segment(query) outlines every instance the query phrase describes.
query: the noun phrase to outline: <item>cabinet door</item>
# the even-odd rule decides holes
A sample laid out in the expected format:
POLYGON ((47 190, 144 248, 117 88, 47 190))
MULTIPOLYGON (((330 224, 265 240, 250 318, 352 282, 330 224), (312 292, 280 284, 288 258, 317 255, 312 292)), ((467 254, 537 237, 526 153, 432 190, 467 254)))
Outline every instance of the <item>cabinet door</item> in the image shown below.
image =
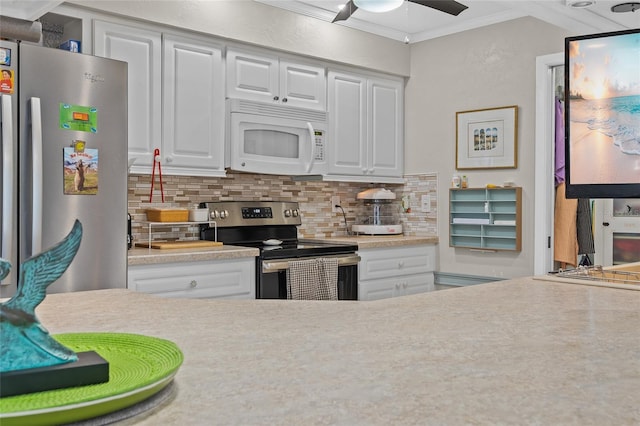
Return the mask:
POLYGON ((367 85, 368 127, 367 173, 376 176, 390 176, 399 177, 403 175, 403 136, 404 132, 403 111, 403 83, 399 80, 369 79, 367 85))
POLYGON ((135 159, 134 167, 130 168, 132 172, 150 172, 153 162, 153 151, 160 146, 161 136, 161 33, 97 20, 94 23, 94 51, 95 55, 124 61, 128 63, 128 135, 129 161, 135 159))
POLYGON ((251 53, 228 49, 226 57, 227 59, 227 97, 245 99, 266 102, 274 102, 279 100, 279 65, 278 58, 274 56, 259 55, 251 53))
POLYGON ((224 101, 222 51, 221 47, 214 44, 172 35, 164 35, 163 122, 163 171, 168 174, 224 176, 224 101))
POLYGON ((289 105, 310 109, 326 111, 326 93, 327 87, 325 73, 325 69, 321 67, 300 64, 284 61, 280 61, 280 96, 282 103, 289 105))
POLYGON ((330 174, 357 175, 364 175, 367 169, 366 160, 366 79, 360 76, 340 73, 329 72, 329 117, 330 137, 331 141, 328 151, 328 170, 330 174))
POLYGON ((435 291, 434 278, 433 272, 429 272, 412 275, 401 275, 394 277, 359 281, 358 294, 358 300, 375 300, 394 297, 417 294, 433 291, 435 291))
POLYGON ((400 277, 398 283, 398 287, 401 287, 401 295, 409 295, 422 293, 426 292, 435 291, 434 276, 433 272, 423 273, 423 274, 400 277))
POLYGON ((400 295, 399 290, 396 286, 397 283, 395 279, 388 278, 386 279, 359 281, 358 288, 358 300, 365 301, 376 300, 390 298, 400 295))

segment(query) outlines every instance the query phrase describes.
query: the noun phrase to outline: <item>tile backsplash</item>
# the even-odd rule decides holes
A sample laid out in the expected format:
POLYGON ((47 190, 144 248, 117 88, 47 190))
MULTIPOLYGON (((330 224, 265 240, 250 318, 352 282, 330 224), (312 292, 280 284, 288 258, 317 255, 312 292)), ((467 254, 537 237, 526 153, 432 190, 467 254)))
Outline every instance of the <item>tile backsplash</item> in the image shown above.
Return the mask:
MULTIPOLYGON (((301 238, 318 238, 347 235, 343 212, 332 212, 331 197, 339 195, 349 228, 365 208, 355 199, 358 192, 373 187, 384 187, 396 193, 400 221, 403 225, 405 235, 437 235, 437 176, 433 174, 406 175, 404 184, 373 184, 346 182, 295 181, 289 176, 282 176, 229 172, 225 178, 194 177, 188 176, 163 176, 164 204, 157 177, 154 186, 152 201, 150 203, 151 175, 130 174, 128 181, 128 209, 133 221, 132 231, 134 242, 148 240, 148 228, 143 223, 146 219, 145 209, 152 207, 174 207, 187 208, 201 202, 212 201, 297 201, 300 205, 302 223, 298 233, 301 238), (428 208, 423 208, 423 201, 428 201, 428 208)), ((153 239, 198 239, 198 227, 168 227, 153 227, 153 239)))

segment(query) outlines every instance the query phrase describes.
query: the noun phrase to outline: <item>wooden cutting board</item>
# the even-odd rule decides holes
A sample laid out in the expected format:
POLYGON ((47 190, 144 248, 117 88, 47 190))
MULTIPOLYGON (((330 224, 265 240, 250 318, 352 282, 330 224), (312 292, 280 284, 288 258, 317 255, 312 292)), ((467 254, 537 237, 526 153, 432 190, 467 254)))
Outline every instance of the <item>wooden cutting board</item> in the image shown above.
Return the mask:
MULTIPOLYGON (((171 249, 192 248, 215 247, 219 247, 223 245, 223 242, 218 242, 203 240, 195 240, 191 241, 177 241, 155 242, 151 242, 151 248, 156 249, 171 249)), ((143 247, 148 248, 150 243, 144 243, 140 242, 135 244, 138 247, 143 247)))

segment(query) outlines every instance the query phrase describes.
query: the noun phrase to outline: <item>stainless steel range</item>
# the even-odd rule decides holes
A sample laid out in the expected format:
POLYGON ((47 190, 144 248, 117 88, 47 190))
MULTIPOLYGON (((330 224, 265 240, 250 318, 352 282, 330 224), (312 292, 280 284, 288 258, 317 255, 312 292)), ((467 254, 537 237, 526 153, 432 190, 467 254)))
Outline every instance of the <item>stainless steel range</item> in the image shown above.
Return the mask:
MULTIPOLYGON (((357 244, 334 243, 322 240, 298 239, 298 226, 302 224, 299 206, 296 202, 252 201, 229 201, 225 202, 204 202, 199 205, 209 209, 211 219, 217 222, 217 240, 229 245, 256 247, 260 249, 260 254, 256 259, 256 299, 287 299, 286 279, 290 261, 294 260, 325 257, 335 257, 338 261, 338 300, 357 300, 358 264, 360 258, 357 253, 357 244)), ((207 225, 201 225, 200 239, 213 241, 216 237, 214 228, 207 225)))

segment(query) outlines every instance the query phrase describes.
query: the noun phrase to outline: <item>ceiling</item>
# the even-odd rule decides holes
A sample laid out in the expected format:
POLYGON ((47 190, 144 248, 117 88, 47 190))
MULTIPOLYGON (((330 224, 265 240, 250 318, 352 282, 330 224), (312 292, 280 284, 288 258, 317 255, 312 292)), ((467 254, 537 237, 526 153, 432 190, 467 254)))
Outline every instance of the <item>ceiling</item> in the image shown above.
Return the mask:
MULTIPOLYGON (((349 19, 335 23, 400 41, 413 43, 514 19, 519 17, 530 16, 563 28, 576 35, 636 28, 640 27, 640 11, 623 13, 615 13, 610 10, 613 5, 640 0, 596 0, 595 4, 586 8, 577 8, 566 5, 569 0, 501 0, 497 1, 475 0, 456 0, 469 7, 456 17, 418 4, 406 1, 399 9, 383 13, 373 13, 358 9, 349 19)), ((331 22, 346 0, 255 0, 255 1, 331 22)))

